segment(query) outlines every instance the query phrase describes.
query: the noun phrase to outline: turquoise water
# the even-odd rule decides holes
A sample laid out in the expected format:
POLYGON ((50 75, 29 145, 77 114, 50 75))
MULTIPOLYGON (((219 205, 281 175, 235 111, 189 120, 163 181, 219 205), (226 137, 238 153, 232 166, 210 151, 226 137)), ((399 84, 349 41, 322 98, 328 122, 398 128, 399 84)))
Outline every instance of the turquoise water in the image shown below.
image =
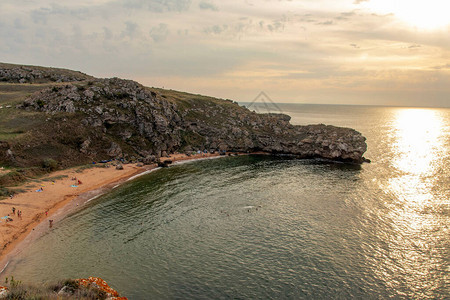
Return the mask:
POLYGON ((356 128, 367 137, 369 149, 366 155, 373 163, 356 166, 282 157, 255 156, 233 157, 187 163, 156 171, 120 186, 110 193, 92 201, 75 214, 68 216, 11 262, 5 273, 24 281, 44 282, 67 277, 100 276, 129 299, 222 299, 401 298, 450 298, 450 277, 449 212, 450 184, 450 110, 316 105, 280 105, 283 111, 291 115, 293 124, 323 123, 356 128))

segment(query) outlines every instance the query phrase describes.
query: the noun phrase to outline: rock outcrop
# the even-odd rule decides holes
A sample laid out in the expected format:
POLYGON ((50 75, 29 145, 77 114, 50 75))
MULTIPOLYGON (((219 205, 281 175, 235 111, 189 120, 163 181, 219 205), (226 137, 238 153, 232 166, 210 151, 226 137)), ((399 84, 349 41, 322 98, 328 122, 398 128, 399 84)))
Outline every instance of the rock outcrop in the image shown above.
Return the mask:
POLYGON ((97 289, 101 291, 105 294, 107 300, 125 300, 129 299, 125 297, 120 297, 119 293, 108 285, 106 281, 101 278, 97 277, 90 277, 86 279, 83 278, 74 280, 80 283, 78 284, 87 288, 93 288, 97 289))
POLYGON ((73 71, 64 69, 52 68, 47 68, 32 66, 25 66, 1 63, 0 64, 0 82, 21 83, 34 83, 57 82, 71 82, 87 80, 93 77, 87 75, 80 72, 73 71))
MULTIPOLYGON (((35 93, 23 102, 21 108, 55 114, 63 113, 81 116, 81 125, 101 133, 103 141, 107 137, 111 142, 106 150, 106 156, 117 158, 128 155, 136 155, 143 158, 153 155, 157 157, 176 151, 193 150, 215 150, 249 152, 260 151, 277 154, 291 154, 303 158, 314 158, 319 157, 334 160, 359 163, 364 161, 363 154, 367 148, 364 137, 353 129, 322 125, 294 126, 289 123, 290 117, 282 114, 258 114, 240 106, 235 102, 179 93, 171 91, 171 97, 166 96, 164 91, 147 88, 133 81, 114 78, 89 80, 89 82, 73 83, 51 87, 35 93)), ((77 149, 82 153, 88 153, 95 143, 95 139, 87 136, 77 149)))
MULTIPOLYGON (((109 286, 106 281, 98 277, 93 277, 77 279, 73 280, 69 279, 45 286, 35 286, 27 284, 24 284, 20 281, 15 281, 12 276, 8 286, 0 286, 0 299, 83 299, 95 299, 118 300, 127 300, 127 297, 121 297, 117 291, 109 286)), ((8 278, 6 278, 6 282, 8 282, 8 278)))

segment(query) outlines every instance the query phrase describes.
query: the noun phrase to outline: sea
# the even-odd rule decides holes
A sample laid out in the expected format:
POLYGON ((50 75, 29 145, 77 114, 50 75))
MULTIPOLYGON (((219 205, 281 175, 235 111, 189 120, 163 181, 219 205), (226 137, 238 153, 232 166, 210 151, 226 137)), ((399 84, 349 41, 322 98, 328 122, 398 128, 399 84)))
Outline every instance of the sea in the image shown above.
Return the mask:
POLYGON ((128 299, 450 299, 450 109, 334 105, 278 104, 279 110, 292 117, 291 123, 299 125, 320 123, 355 128, 367 138, 368 150, 364 156, 372 161, 361 165, 343 164, 320 160, 300 160, 285 156, 265 156, 251 155, 189 162, 158 170, 130 181, 95 199, 57 223, 12 260, 2 276, 14 276, 15 280, 43 284, 65 278, 101 277, 128 299))

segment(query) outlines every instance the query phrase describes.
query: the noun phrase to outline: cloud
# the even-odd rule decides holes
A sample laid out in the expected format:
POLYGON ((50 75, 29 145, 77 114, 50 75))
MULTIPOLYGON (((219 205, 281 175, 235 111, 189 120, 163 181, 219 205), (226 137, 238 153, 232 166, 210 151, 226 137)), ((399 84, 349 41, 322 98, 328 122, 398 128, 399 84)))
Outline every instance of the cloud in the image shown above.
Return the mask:
POLYGON ((333 25, 333 21, 329 20, 327 21, 315 23, 318 25, 333 25))
POLYGON ((283 21, 277 20, 275 21, 274 21, 270 24, 267 25, 267 28, 270 32, 279 31, 283 30, 285 27, 285 23, 283 21))
POLYGON ((351 17, 355 16, 357 14, 354 12, 344 12, 342 13, 337 17, 334 19, 341 20, 347 20, 351 17))
POLYGON ((160 23, 159 25, 151 28, 149 34, 152 39, 156 42, 160 42, 164 41, 168 37, 169 33, 168 25, 164 23, 160 23))
POLYGON ((363 2, 368 2, 371 0, 356 0, 352 3, 357 4, 359 4, 363 2))
POLYGON ((218 10, 217 6, 212 3, 207 2, 203 1, 202 0, 199 4, 199 8, 203 10, 207 10, 218 11, 218 10))
POLYGON ((14 26, 15 28, 20 30, 22 29, 26 29, 26 28, 23 24, 22 20, 18 18, 17 17, 14 21, 14 26))
POLYGON ((48 16, 50 13, 50 9, 46 8, 41 8, 37 10, 33 10, 31 13, 31 17, 35 24, 47 24, 47 20, 48 16))
POLYGON ((432 69, 441 70, 450 70, 450 63, 447 63, 447 64, 435 66, 432 67, 432 69))
POLYGON ((216 34, 216 35, 220 34, 228 29, 228 25, 213 25, 215 26, 211 26, 204 29, 205 33, 210 34, 216 34))
POLYGON ((120 0, 119 3, 126 8, 137 9, 146 9, 153 12, 159 12, 159 13, 167 11, 174 11, 178 12, 187 11, 190 7, 192 0, 120 0))
POLYGON ((69 17, 73 17, 80 20, 84 20, 90 17, 90 13, 89 8, 84 7, 76 8, 71 8, 67 6, 63 6, 58 4, 53 3, 47 7, 41 7, 37 9, 33 9, 31 12, 31 17, 35 23, 47 24, 48 19, 51 17, 60 16, 69 17))
POLYGON ((103 33, 104 33, 103 35, 106 41, 107 40, 111 40, 113 38, 113 34, 111 30, 112 29, 106 28, 108 27, 103 27, 103 33))
MULTIPOLYGON (((125 28, 122 32, 121 37, 127 37, 127 38, 131 39, 135 38, 138 34, 139 28, 138 24, 135 23, 130 21, 126 21, 128 22, 125 22, 126 27, 125 28)), ((110 32, 109 31, 108 36, 110 36, 110 32)))

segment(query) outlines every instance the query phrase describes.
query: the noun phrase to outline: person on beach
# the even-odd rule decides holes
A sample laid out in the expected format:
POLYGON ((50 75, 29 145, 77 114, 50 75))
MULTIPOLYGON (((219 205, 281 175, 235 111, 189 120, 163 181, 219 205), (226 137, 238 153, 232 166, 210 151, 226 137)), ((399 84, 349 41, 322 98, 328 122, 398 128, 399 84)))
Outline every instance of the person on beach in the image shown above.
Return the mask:
POLYGON ((78 185, 82 184, 82 183, 79 179, 78 181, 78 185))
POLYGON ((12 213, 15 214, 15 207, 12 207, 12 213))
POLYGON ((53 220, 49 220, 49 227, 52 228, 53 222, 53 220))

